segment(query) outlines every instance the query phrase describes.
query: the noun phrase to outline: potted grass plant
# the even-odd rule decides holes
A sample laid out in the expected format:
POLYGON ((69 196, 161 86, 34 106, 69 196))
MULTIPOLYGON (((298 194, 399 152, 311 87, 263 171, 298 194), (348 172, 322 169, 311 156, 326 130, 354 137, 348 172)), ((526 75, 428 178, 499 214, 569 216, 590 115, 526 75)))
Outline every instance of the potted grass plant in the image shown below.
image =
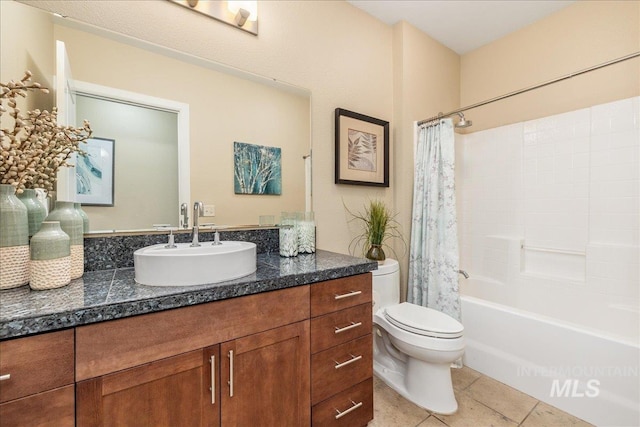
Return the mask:
POLYGON ((382 200, 370 200, 365 207, 363 212, 353 212, 346 208, 348 213, 352 216, 351 221, 359 222, 362 228, 360 234, 353 239, 350 244, 350 251, 361 245, 364 256, 369 259, 377 261, 379 264, 383 264, 386 258, 383 247, 387 248, 393 252, 393 248, 387 244, 388 239, 397 238, 403 241, 399 228, 399 224, 392 213, 382 200))

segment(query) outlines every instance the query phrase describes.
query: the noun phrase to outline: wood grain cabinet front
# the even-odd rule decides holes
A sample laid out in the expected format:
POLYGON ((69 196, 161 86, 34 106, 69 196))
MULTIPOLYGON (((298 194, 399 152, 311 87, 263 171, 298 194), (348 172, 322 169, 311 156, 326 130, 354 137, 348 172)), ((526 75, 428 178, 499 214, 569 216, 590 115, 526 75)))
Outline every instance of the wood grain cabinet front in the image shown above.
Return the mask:
POLYGON ((365 426, 373 417, 373 390, 372 275, 368 273, 311 285, 311 386, 312 426, 365 426))
POLYGON ((171 427, 176 426, 307 426, 310 422, 309 286, 295 288, 238 298, 95 325, 109 337, 118 336, 120 340, 111 345, 88 333, 98 331, 91 326, 79 333, 78 373, 91 377, 78 382, 76 393, 78 427, 127 426, 171 427), (111 358, 107 348, 117 349, 118 353, 111 358), (201 348, 196 348, 207 341, 211 345, 201 348), (287 302, 287 310, 282 309, 283 300, 287 302), (152 358, 167 354, 158 361, 152 358))
POLYGON ((0 342, 0 403, 0 426, 74 426, 74 334, 72 329, 0 342))

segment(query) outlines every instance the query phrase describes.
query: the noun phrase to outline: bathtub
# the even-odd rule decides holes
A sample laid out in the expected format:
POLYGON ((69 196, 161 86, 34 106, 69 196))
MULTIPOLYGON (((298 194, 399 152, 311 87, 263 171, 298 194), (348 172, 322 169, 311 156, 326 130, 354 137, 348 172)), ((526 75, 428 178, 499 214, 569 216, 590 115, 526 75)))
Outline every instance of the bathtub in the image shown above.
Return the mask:
MULTIPOLYGON (((464 362, 467 366, 545 402, 598 426, 640 426, 640 383, 639 379, 640 349, 637 336, 615 335, 561 319, 480 298, 483 293, 490 297, 500 283, 471 277, 462 287, 462 320, 465 327, 466 348, 464 362)), ((632 334, 637 330, 637 311, 622 306, 622 314, 632 316, 624 319, 636 319, 636 324, 620 329, 632 334)), ((569 308, 575 301, 564 301, 569 308)), ((612 306, 611 311, 620 310, 620 307, 612 306)))

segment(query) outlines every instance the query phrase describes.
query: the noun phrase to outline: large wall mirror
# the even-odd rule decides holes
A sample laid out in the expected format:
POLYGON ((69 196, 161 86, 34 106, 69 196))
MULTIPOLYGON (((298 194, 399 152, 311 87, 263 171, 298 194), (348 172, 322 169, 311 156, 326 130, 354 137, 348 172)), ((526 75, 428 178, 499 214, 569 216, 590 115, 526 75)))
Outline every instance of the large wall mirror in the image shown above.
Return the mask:
MULTIPOLYGON (((114 206, 85 206, 92 223, 91 231, 145 229, 159 222, 179 226, 179 203, 188 203, 190 219, 193 202, 197 200, 215 206, 215 216, 200 221, 228 225, 257 225, 261 215, 278 215, 283 211, 302 211, 310 203, 305 178, 305 155, 310 154, 310 93, 306 90, 276 83, 246 71, 226 70, 224 66, 59 17, 35 7, 12 1, 1 1, 0 6, 2 52, 0 74, 1 81, 21 78, 25 68, 34 72, 35 80, 53 88, 55 69, 54 49, 56 40, 64 41, 75 81, 85 86, 92 85, 188 105, 189 194, 178 196, 178 160, 171 166, 162 166, 162 162, 175 155, 177 148, 166 147, 175 139, 175 131, 170 124, 156 124, 143 118, 133 120, 126 105, 111 105, 110 112, 102 112, 100 104, 114 101, 83 95, 79 102, 78 118, 94 119, 96 137, 114 141, 114 206), (281 195, 236 194, 234 190, 234 141, 281 149, 281 195), (135 150, 124 149, 124 144, 140 144, 135 150)), ((44 97, 31 102, 30 108, 52 108, 54 99, 44 97)))

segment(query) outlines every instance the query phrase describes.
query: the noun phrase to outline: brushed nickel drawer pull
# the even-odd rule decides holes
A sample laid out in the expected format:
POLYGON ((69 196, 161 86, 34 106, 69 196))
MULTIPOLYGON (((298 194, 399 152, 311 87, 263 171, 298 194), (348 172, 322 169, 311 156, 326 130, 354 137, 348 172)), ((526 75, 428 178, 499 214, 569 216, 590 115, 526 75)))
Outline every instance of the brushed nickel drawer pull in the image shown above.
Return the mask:
POLYGON ((229 374, 229 378, 230 378, 228 382, 229 386, 229 396, 233 398, 234 386, 234 381, 233 377, 234 369, 234 354, 233 350, 230 350, 228 354, 229 360, 230 358, 229 374))
POLYGON ((334 299, 337 300, 350 297, 355 296, 362 294, 362 291, 358 290, 359 291, 352 291, 348 293, 334 296, 334 299))
POLYGON ((337 334, 341 333, 360 326, 362 325, 362 322, 351 322, 351 324, 345 327, 340 328, 336 327, 334 333, 337 334))
POLYGON ((209 388, 211 391, 211 404, 215 404, 215 357, 216 356, 212 355, 209 360, 211 365, 211 387, 209 388))
POLYGON ((348 365, 362 359, 362 355, 356 356, 350 354, 351 357, 352 358, 344 362, 340 363, 336 361, 333 361, 336 363, 335 368, 336 369, 338 369, 348 365))
POLYGON ((362 406, 364 402, 360 402, 356 403, 352 400, 351 399, 352 406, 346 410, 342 412, 337 409, 333 408, 336 410, 337 414, 335 415, 335 419, 338 419, 344 416, 358 408, 362 406))
POLYGON ((10 374, 3 374, 5 375, 0 375, 0 381, 2 381, 9 380, 11 376, 10 374))

